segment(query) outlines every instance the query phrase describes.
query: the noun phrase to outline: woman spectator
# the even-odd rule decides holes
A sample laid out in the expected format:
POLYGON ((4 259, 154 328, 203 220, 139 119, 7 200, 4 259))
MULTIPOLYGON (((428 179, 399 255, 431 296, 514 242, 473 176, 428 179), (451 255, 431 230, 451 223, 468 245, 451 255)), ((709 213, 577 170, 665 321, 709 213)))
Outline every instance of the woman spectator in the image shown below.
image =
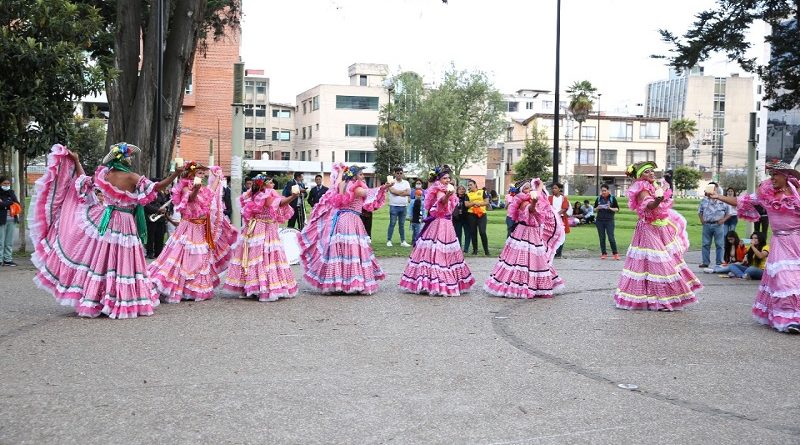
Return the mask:
POLYGON ((468 183, 469 190, 467 194, 468 200, 465 205, 468 209, 468 217, 473 256, 478 254, 477 247, 478 234, 479 232, 484 253, 487 257, 489 254, 487 233, 486 232, 488 219, 487 212, 487 207, 489 204, 489 195, 482 189, 478 189, 476 182, 470 179, 468 183))
POLYGON ((615 238, 615 223, 614 219, 615 215, 620 209, 616 197, 610 195, 608 185, 601 185, 600 194, 596 199, 594 205, 596 212, 595 224, 597 228, 601 252, 601 259, 607 259, 608 256, 606 248, 606 236, 608 237, 614 260, 620 259, 615 238))
MULTIPOLYGON (((558 216, 560 214, 564 226, 565 234, 570 233, 570 229, 568 211, 570 207, 568 198, 562 194, 563 184, 557 183, 553 183, 551 187, 552 194, 548 196, 549 202, 558 216)), ((564 242, 558 248, 556 252, 555 258, 562 258, 562 253, 564 242)))
POLYGON ((754 232, 751 236, 751 242, 744 259, 741 263, 730 265, 729 277, 735 277, 747 280, 759 280, 763 277, 763 272, 766 267, 767 258, 769 255, 769 246, 766 242, 766 235, 760 232, 754 232))
POLYGON ((0 177, 0 265, 5 266, 17 266, 12 257, 14 238, 21 208, 19 201, 11 187, 11 183, 10 178, 4 177, 0 177))
MULTIPOLYGON (((726 234, 730 232, 735 232, 738 221, 736 206, 729 206, 729 213, 730 217, 725 221, 725 226, 724 230, 726 234)), ((737 194, 736 190, 731 187, 726 189, 726 196, 736 198, 737 194)))
POLYGON ((453 213, 453 223, 459 243, 461 246, 463 253, 467 253, 470 246, 470 239, 469 224, 467 216, 468 210, 466 206, 467 196, 467 192, 465 186, 458 186, 456 194, 458 199, 458 202, 456 208, 453 213), (463 236, 463 244, 462 241, 462 234, 463 236))
POLYGON ((573 226, 578 225, 583 223, 584 214, 582 208, 581 202, 578 199, 572 206, 572 213, 571 217, 574 222, 573 226))
POLYGON ((708 268, 703 271, 707 273, 722 273, 726 274, 731 271, 731 265, 737 264, 743 261, 747 251, 747 248, 741 240, 735 231, 730 231, 726 234, 724 246, 724 255, 722 264, 713 268, 708 268))

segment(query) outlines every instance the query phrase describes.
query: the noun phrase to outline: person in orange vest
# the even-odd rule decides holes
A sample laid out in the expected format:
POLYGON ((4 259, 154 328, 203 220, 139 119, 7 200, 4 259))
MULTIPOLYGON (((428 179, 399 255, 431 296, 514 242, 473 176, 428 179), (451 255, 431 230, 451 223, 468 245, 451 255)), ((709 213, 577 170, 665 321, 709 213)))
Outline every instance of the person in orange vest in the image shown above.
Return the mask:
POLYGON ((21 207, 19 201, 11 187, 11 180, 7 177, 0 177, 0 265, 5 266, 17 266, 12 257, 14 237, 15 233, 16 225, 19 221, 19 216, 21 212, 21 207))
MULTIPOLYGON (((559 183, 552 183, 551 188, 552 194, 547 197, 556 214, 561 216, 563 222, 565 234, 571 233, 568 219, 568 211, 570 208, 570 203, 567 196, 562 194, 563 184, 559 183)), ((555 258, 563 258, 562 251, 564 243, 562 243, 557 249, 555 258)))

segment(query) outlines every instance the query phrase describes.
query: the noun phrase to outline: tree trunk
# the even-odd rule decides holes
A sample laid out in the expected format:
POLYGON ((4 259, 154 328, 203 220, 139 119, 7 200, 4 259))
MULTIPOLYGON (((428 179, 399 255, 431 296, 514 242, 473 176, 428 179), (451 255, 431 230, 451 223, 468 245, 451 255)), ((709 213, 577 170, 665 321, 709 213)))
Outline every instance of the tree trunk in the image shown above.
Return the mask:
MULTIPOLYGON (((108 132, 108 144, 124 141, 137 145, 143 150, 136 163, 137 170, 148 175, 162 177, 165 172, 155 172, 155 119, 157 80, 157 60, 159 47, 157 27, 157 2, 153 0, 147 14, 147 20, 144 24, 137 19, 145 12, 144 2, 140 0, 119 0, 117 4, 117 15, 120 24, 116 36, 115 67, 121 72, 107 87, 111 114, 108 132)), ((162 87, 162 134, 161 143, 164 150, 163 156, 168 159, 174 142, 184 94, 184 79, 193 62, 197 40, 206 11, 206 0, 165 0, 165 27, 163 47, 163 64, 164 80, 162 87)))
MULTIPOLYGON (((26 127, 28 120, 28 116, 17 115, 18 135, 24 136, 24 143, 19 145, 18 152, 18 168, 19 194, 18 198, 24 211, 30 209, 25 209, 27 186, 26 172, 27 156, 27 148, 30 142, 26 127)), ((25 253, 26 249, 26 213, 22 213, 18 226, 20 241, 19 253, 25 253)))

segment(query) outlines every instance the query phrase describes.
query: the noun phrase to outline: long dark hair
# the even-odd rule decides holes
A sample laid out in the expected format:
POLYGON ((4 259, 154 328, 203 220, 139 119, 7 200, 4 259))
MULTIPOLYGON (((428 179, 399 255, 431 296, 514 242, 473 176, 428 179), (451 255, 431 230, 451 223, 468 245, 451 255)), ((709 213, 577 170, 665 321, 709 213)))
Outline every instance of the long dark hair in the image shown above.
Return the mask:
POLYGON ((735 257, 735 250, 732 256, 731 254, 731 250, 736 248, 740 243, 740 238, 735 231, 731 230, 725 235, 724 250, 724 255, 728 263, 733 263, 737 261, 735 257), (729 238, 734 238, 734 242, 730 242, 729 238))
MULTIPOLYGON (((758 238, 758 251, 764 250, 763 249, 766 244, 766 235, 762 232, 755 232, 750 236, 756 235, 758 238)), ((749 247, 746 255, 748 264, 752 265, 753 258, 754 254, 752 244, 752 239, 751 241, 751 246, 749 247)))

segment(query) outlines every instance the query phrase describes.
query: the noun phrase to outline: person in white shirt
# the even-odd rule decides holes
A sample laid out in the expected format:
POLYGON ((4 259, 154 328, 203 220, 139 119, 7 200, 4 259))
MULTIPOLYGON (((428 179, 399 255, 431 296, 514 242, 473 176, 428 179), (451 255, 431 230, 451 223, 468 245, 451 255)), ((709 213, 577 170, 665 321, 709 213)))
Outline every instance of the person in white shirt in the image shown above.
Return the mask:
POLYGON ((410 247, 405 238, 405 222, 408 203, 411 189, 409 182, 403 179, 403 169, 399 167, 394 169, 394 175, 395 183, 388 189, 389 193, 390 219, 387 236, 387 246, 392 248, 392 238, 395 225, 399 223, 398 228, 402 247, 410 247))

